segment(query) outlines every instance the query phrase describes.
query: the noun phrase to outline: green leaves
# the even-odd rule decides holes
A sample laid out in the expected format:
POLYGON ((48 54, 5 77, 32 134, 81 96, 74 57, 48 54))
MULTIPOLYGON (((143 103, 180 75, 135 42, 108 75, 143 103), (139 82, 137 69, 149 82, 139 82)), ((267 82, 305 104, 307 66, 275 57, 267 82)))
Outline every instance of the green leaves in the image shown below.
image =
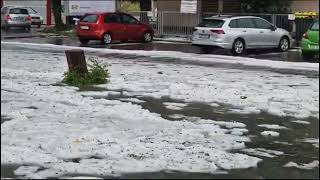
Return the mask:
POLYGON ((283 0, 279 1, 271 0, 243 0, 241 4, 242 8, 242 9, 244 12, 253 13, 289 13, 290 11, 291 0, 283 0))
POLYGON ((62 82, 67 84, 71 86, 82 87, 82 86, 99 84, 103 84, 108 82, 109 74, 108 70, 106 65, 102 65, 96 60, 98 59, 90 58, 89 57, 89 61, 92 63, 88 65, 89 67, 89 72, 85 74, 77 72, 78 71, 68 72, 64 73, 64 78, 62 82))

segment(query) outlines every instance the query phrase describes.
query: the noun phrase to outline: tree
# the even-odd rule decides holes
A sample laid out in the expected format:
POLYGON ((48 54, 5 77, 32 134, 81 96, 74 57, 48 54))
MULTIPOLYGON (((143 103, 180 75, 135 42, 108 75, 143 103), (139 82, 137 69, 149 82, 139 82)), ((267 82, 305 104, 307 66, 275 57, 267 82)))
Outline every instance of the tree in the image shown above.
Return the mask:
POLYGON ((241 8, 243 12, 254 13, 288 13, 292 10, 290 10, 291 0, 243 0, 241 4, 241 8))
POLYGON ((145 23, 149 23, 148 16, 147 17, 147 12, 144 11, 151 11, 152 7, 151 6, 152 2, 151 4, 151 0, 140 0, 140 12, 141 10, 140 17, 140 21, 145 23))
POLYGON ((62 13, 62 9, 61 0, 51 0, 52 4, 52 8, 55 22, 55 29, 58 30, 64 30, 66 26, 65 25, 62 20, 61 13, 62 13))

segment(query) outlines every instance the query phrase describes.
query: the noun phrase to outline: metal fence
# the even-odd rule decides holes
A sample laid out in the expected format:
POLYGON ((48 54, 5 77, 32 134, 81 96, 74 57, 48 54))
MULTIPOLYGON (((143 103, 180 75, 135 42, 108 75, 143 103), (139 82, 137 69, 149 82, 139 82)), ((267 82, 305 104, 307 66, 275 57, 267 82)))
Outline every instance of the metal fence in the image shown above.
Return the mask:
MULTIPOLYGON (((159 36, 172 36, 187 37, 191 36, 193 32, 193 28, 199 24, 202 18, 218 15, 220 14, 218 13, 207 12, 195 14, 187 14, 178 12, 166 11, 160 12, 129 12, 134 16, 144 23, 148 23, 152 26, 155 31, 155 34, 159 36)), ((288 18, 288 14, 268 14, 232 13, 223 13, 224 15, 247 16, 255 16, 263 18, 279 27, 287 30, 290 32, 296 32, 291 35, 297 40, 301 40, 303 34, 307 29, 313 21, 312 19, 295 19, 295 28, 288 18)))

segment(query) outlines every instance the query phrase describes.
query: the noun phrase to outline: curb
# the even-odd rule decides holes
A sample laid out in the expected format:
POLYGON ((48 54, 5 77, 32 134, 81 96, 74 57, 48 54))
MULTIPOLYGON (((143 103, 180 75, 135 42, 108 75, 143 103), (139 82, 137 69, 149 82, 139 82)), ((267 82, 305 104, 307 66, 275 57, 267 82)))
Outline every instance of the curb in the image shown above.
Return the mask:
POLYGON ((5 36, 1 38, 6 39, 13 39, 24 38, 28 38, 41 37, 46 37, 42 35, 33 35, 31 36, 10 36, 12 37, 8 36, 10 37, 5 37, 5 36))
POLYGON ((169 40, 161 38, 153 38, 154 41, 161 41, 170 42, 185 43, 191 43, 191 41, 185 40, 169 40))

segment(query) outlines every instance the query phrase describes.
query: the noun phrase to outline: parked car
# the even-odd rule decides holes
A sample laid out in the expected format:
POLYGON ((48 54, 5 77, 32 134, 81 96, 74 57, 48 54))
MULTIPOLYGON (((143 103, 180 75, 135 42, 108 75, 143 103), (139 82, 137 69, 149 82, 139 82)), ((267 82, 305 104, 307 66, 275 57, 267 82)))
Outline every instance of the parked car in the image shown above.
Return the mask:
POLYGON ((264 19, 258 17, 250 16, 212 16, 214 17, 204 18, 198 26, 194 28, 194 31, 192 39, 192 44, 198 46, 205 47, 219 47, 231 50, 234 55, 240 55, 244 53, 248 49, 273 48, 277 48, 281 51, 287 51, 291 47, 292 43, 292 38, 289 32, 283 29, 277 27, 264 19))
POLYGON ((105 44, 109 44, 116 40, 123 41, 133 40, 147 42, 151 42, 153 39, 154 32, 152 28, 148 25, 142 23, 132 16, 128 14, 124 13, 116 12, 118 13, 94 13, 86 14, 77 22, 76 29, 77 35, 79 39, 82 44, 87 44, 91 40, 101 40, 105 44))
POLYGON ((32 21, 31 20, 32 24, 33 25, 37 25, 39 29, 43 23, 43 17, 35 10, 31 7, 24 7, 28 10, 30 17, 31 15, 32 21))
POLYGON ((311 59, 313 56, 318 54, 319 56, 319 20, 318 20, 314 22, 303 36, 300 46, 302 51, 303 58, 307 60, 311 59))
POLYGON ((25 8, 10 6, 6 6, 8 7, 3 7, 1 10, 1 27, 5 29, 5 30, 9 30, 12 27, 21 27, 26 29, 29 30, 31 29, 31 21, 32 19, 27 9, 25 8))

